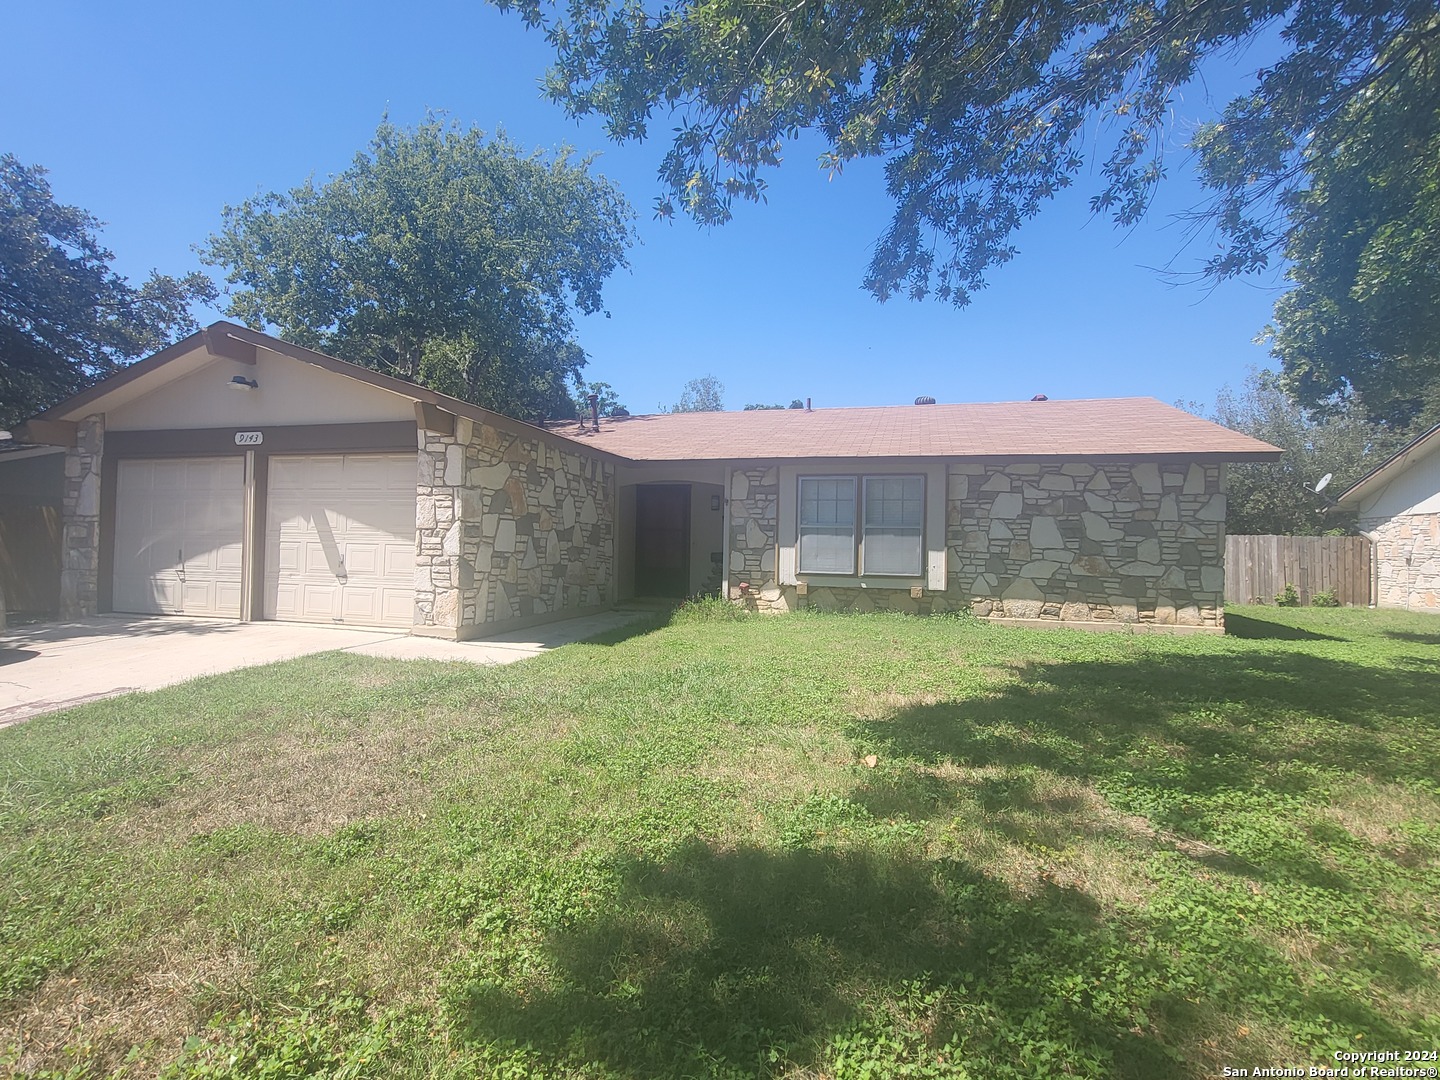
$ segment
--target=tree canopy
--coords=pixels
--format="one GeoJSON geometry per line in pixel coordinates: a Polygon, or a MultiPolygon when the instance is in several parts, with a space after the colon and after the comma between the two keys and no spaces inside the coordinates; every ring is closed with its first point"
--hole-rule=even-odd
{"type": "Polygon", "coordinates": [[[1293,263],[1287,274],[1297,285],[1276,302],[1272,352],[1282,362],[1286,386],[1309,407],[1336,407],[1357,396],[1371,417],[1395,426],[1440,421],[1440,57],[1430,57],[1413,76],[1429,88],[1420,103],[1393,95],[1367,94],[1353,102],[1344,117],[1351,131],[1333,152],[1307,154],[1311,185],[1294,197],[1286,254],[1293,263]]]}
{"type": "Polygon", "coordinates": [[[110,268],[114,255],[99,241],[100,222],[84,210],[55,202],[44,167],[23,165],[14,155],[0,155],[0,427],[9,427],[82,390],[132,360],[155,351],[196,328],[189,309],[193,301],[208,302],[217,296],[213,283],[199,271],[179,278],[153,273],[138,289],[110,268]]]}
{"type": "Polygon", "coordinates": [[[573,415],[582,419],[590,417],[591,411],[589,396],[593,394],[597,398],[596,407],[600,416],[606,417],[629,416],[629,411],[620,400],[618,393],[609,382],[596,381],[579,384],[573,399],[574,411],[573,415]]]}
{"type": "Polygon", "coordinates": [[[1226,386],[1219,391],[1211,420],[1280,447],[1285,453],[1279,461],[1231,464],[1227,469],[1228,505],[1226,529],[1233,534],[1312,535],[1351,525],[1351,519],[1325,512],[1328,502],[1310,490],[1325,474],[1334,474],[1329,494],[1341,492],[1405,442],[1405,434],[1373,423],[1357,402],[1321,415],[1306,410],[1286,392],[1279,377],[1271,371],[1252,371],[1239,391],[1226,386]]]}
{"type": "Polygon", "coordinates": [[[674,413],[716,411],[724,411],[724,388],[718,377],[708,374],[688,381],[685,385],[680,400],[667,411],[674,413]]]}
{"type": "Polygon", "coordinates": [[[802,130],[818,133],[829,145],[820,163],[836,172],[858,158],[882,158],[895,215],[876,246],[864,283],[877,297],[937,295],[963,306],[992,269],[1015,256],[1015,230],[1097,159],[1100,184],[1090,203],[1123,227],[1141,219],[1162,177],[1177,93],[1195,78],[1204,59],[1235,51],[1269,29],[1280,28],[1283,54],[1194,138],[1219,247],[1202,269],[1217,278],[1262,268],[1285,244],[1287,200],[1305,186],[1306,154],[1332,154],[1349,136],[1348,109],[1360,96],[1433,105],[1417,72],[1433,63],[1440,30],[1433,0],[1261,0],[1257,3],[1127,0],[1088,4],[1018,0],[1012,3],[830,0],[688,0],[653,8],[638,0],[495,0],[544,31],[557,52],[546,90],[574,116],[599,114],[615,140],[645,139],[658,111],[676,114],[678,125],[660,168],[659,214],[683,211],[705,225],[729,220],[735,200],[764,200],[765,174],[802,130]]]}
{"type": "Polygon", "coordinates": [[[587,359],[576,338],[574,311],[599,312],[603,282],[626,261],[634,214],[615,185],[590,171],[591,160],[522,152],[501,133],[493,138],[431,116],[411,131],[382,121],[367,151],[357,154],[350,167],[321,186],[309,181],[285,194],[270,193],[225,209],[223,226],[202,252],[209,263],[225,267],[232,287],[229,313],[260,329],[270,325],[291,340],[526,420],[562,414],[572,408],[571,389],[587,359]]]}

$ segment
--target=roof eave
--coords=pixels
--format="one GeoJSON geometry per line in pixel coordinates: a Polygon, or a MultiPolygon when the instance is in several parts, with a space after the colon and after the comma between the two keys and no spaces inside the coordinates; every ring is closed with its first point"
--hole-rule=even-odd
{"type": "MultiPolygon", "coordinates": [[[[423,402],[455,415],[532,437],[547,436],[566,438],[541,426],[507,416],[400,379],[398,379],[221,319],[38,414],[33,420],[45,423],[66,421],[89,405],[101,401],[118,389],[201,347],[225,357],[247,363],[248,350],[262,349],[355,380],[415,402],[423,402]]],[[[626,460],[609,450],[564,439],[590,452],[615,461],[626,460]]]]}
{"type": "Polygon", "coordinates": [[[1361,502],[1376,487],[1389,482],[1390,478],[1406,469],[1415,456],[1415,452],[1425,447],[1433,440],[1440,438],[1440,423],[1407,444],[1345,490],[1335,501],[1335,509],[1358,510],[1361,502]]]}
{"type": "MultiPolygon", "coordinates": [[[[880,460],[896,458],[961,462],[1001,461],[1018,463],[1076,461],[1115,463],[1142,460],[1201,462],[1214,464],[1266,462],[1279,460],[1284,451],[1179,451],[1096,454],[1090,453],[1018,454],[1012,453],[974,454],[899,453],[882,455],[845,453],[796,455],[771,453],[722,455],[710,457],[684,456],[654,457],[650,456],[634,457],[615,454],[618,459],[628,464],[644,465],[675,464],[751,463],[790,461],[862,460],[869,458],[880,460]]],[[[589,450],[591,445],[563,436],[589,450]]]]}

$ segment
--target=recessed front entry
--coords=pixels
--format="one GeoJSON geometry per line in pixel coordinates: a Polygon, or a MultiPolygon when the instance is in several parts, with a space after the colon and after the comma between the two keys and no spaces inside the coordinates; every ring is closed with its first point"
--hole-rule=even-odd
{"type": "Polygon", "coordinates": [[[690,592],[690,486],[686,484],[642,484],[635,487],[635,593],[636,597],[683,598],[690,592]]]}
{"type": "Polygon", "coordinates": [[[416,462],[415,454],[275,455],[269,459],[268,478],[264,612],[266,618],[291,621],[411,627],[414,601],[416,462]]]}
{"type": "Polygon", "coordinates": [[[241,614],[244,516],[244,459],[240,457],[122,460],[118,463],[113,575],[113,609],[118,612],[191,615],[239,618],[241,614]]]}

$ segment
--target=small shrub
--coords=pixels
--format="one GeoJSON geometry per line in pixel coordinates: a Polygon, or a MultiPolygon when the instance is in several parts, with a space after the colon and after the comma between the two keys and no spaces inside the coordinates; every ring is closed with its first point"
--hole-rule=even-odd
{"type": "Polygon", "coordinates": [[[1312,597],[1310,602],[1312,606],[1319,607],[1340,607],[1340,602],[1334,589],[1315,593],[1312,597]]]}
{"type": "Polygon", "coordinates": [[[1298,591],[1293,584],[1287,582],[1282,590],[1274,596],[1274,602],[1278,607],[1297,607],[1301,603],[1298,591]]]}

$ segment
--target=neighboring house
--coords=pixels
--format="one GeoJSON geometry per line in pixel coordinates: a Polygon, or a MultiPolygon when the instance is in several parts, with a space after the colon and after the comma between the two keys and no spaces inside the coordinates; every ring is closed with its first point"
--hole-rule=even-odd
{"type": "Polygon", "coordinates": [[[63,447],[27,445],[7,437],[0,440],[0,596],[11,619],[55,617],[59,609],[59,581],[61,550],[61,509],[65,459],[63,447]]]}
{"type": "Polygon", "coordinates": [[[26,437],[66,445],[62,609],[67,617],[114,610],[386,626],[463,639],[644,597],[680,597],[711,589],[763,611],[804,607],[925,612],[967,610],[995,619],[1098,626],[1162,625],[1221,632],[1226,461],[1274,459],[1279,450],[1149,399],[680,414],[533,426],[223,321],[117,374],[29,423],[26,437]]]}
{"type": "Polygon", "coordinates": [[[1373,542],[1373,594],[1377,607],[1440,611],[1440,425],[1420,436],[1345,491],[1337,501],[1337,508],[1357,512],[1360,530],[1373,542]]]}

